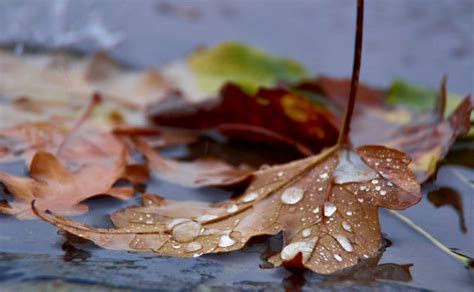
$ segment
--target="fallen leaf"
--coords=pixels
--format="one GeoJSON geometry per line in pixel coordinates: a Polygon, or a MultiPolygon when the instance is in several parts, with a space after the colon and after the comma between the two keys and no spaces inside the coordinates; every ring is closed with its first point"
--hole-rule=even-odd
{"type": "Polygon", "coordinates": [[[213,159],[201,159],[193,161],[181,161],[164,158],[151,147],[143,140],[135,139],[134,145],[144,156],[148,162],[148,166],[155,176],[172,183],[188,187],[197,187],[212,186],[227,187],[244,184],[252,179],[252,169],[247,166],[243,165],[235,167],[219,160],[213,159]]]}
{"type": "Polygon", "coordinates": [[[225,135],[246,140],[293,146],[306,155],[317,153],[325,147],[331,146],[336,142],[338,133],[335,116],[325,108],[316,106],[303,96],[281,89],[261,89],[254,95],[248,95],[236,85],[228,84],[221,89],[221,98],[198,104],[191,104],[175,99],[149,108],[149,117],[155,124],[180,128],[195,129],[217,129],[225,135]]]}
{"type": "Polygon", "coordinates": [[[79,215],[88,211],[88,207],[80,202],[89,198],[100,195],[108,195],[123,200],[127,199],[133,196],[135,192],[131,186],[115,187],[114,183],[125,177],[127,172],[126,159],[126,153],[122,152],[121,159],[114,164],[85,164],[75,171],[69,171],[54,155],[39,150],[33,157],[29,172],[31,178],[17,177],[0,171],[0,182],[15,199],[11,202],[3,202],[0,207],[0,213],[14,215],[20,219],[32,219],[36,218],[32,212],[31,207],[32,201],[36,201],[36,206],[42,210],[53,210],[58,213],[68,215],[79,215]]]}
{"type": "Polygon", "coordinates": [[[144,195],[144,207],[130,207],[111,216],[116,229],[100,229],[87,226],[63,217],[51,215],[34,208],[37,215],[65,231],[90,240],[102,247],[112,249],[153,252],[161,255],[184,257],[193,257],[208,253],[226,252],[242,248],[250,238],[260,235],[273,235],[283,231],[284,247],[280,253],[269,259],[276,267],[282,264],[303,266],[321,274],[329,274],[355,265],[361,260],[377,256],[382,243],[377,211],[378,207],[401,209],[409,207],[421,199],[420,187],[407,165],[411,161],[406,155],[398,151],[379,146],[362,146],[355,150],[331,148],[318,155],[286,164],[255,171],[252,183],[239,197],[215,204],[196,202],[179,202],[163,199],[157,196],[144,195]]]}
{"type": "Polygon", "coordinates": [[[273,86],[280,82],[287,82],[291,83],[300,81],[308,77],[306,69],[295,61],[285,58],[273,55],[258,48],[235,42],[225,42],[213,48],[201,48],[195,51],[184,61],[175,62],[163,69],[163,72],[184,95],[187,100],[196,101],[201,101],[217,95],[222,86],[228,82],[233,82],[250,94],[255,93],[259,87],[266,86],[273,86]]]}

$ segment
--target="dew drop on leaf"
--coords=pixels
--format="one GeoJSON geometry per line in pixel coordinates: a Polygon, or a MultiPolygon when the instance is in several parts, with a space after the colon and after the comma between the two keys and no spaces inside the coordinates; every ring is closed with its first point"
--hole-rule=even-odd
{"type": "Polygon", "coordinates": [[[349,240],[344,235],[336,234],[334,236],[340,245],[342,246],[345,251],[349,252],[353,252],[353,247],[349,240]]]}
{"type": "Polygon", "coordinates": [[[343,229],[349,232],[353,232],[352,231],[351,225],[346,221],[343,221],[342,224],[343,229]]]}
{"type": "Polygon", "coordinates": [[[190,242],[186,247],[185,251],[189,253],[192,252],[194,252],[202,249],[202,245],[198,242],[190,242]]]}
{"type": "Polygon", "coordinates": [[[229,247],[235,244],[236,242],[235,240],[231,238],[227,233],[226,235],[222,235],[219,239],[219,243],[218,244],[219,247],[224,248],[229,247]]]}
{"type": "Polygon", "coordinates": [[[233,204],[227,208],[226,211],[226,212],[230,213],[234,213],[238,211],[238,206],[234,204],[233,204]]]}
{"type": "Polygon", "coordinates": [[[337,208],[332,202],[325,202],[324,205],[324,214],[326,217],[330,217],[331,216],[336,212],[337,208]]]}
{"type": "Polygon", "coordinates": [[[298,187],[291,187],[285,190],[284,190],[281,196],[281,199],[282,203],[286,204],[291,205],[295,204],[302,200],[304,196],[304,192],[302,188],[298,187]]]}
{"type": "Polygon", "coordinates": [[[242,200],[246,203],[251,202],[257,199],[258,198],[258,194],[254,192],[252,192],[244,196],[242,200]]]}
{"type": "Polygon", "coordinates": [[[199,235],[202,228],[201,224],[198,223],[194,221],[189,221],[178,225],[173,228],[172,233],[173,238],[177,241],[182,242],[189,242],[195,239],[199,235]]]}

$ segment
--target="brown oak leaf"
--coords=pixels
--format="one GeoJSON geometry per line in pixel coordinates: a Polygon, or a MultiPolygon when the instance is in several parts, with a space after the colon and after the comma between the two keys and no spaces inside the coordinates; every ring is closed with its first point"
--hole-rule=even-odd
{"type": "Polygon", "coordinates": [[[355,149],[333,147],[319,155],[281,165],[255,171],[253,181],[241,195],[235,198],[215,204],[188,201],[182,202],[173,201],[150,195],[144,195],[144,206],[128,208],[111,215],[116,229],[103,229],[90,227],[63,217],[50,214],[34,208],[38,216],[65,231],[90,240],[105,248],[123,250],[153,252],[161,255],[183,257],[195,257],[203,254],[226,252],[242,248],[253,236],[283,234],[284,246],[280,253],[268,259],[276,266],[283,264],[303,266],[321,274],[328,274],[354,266],[359,262],[378,255],[382,244],[377,208],[404,209],[421,200],[420,187],[407,165],[411,160],[403,153],[380,146],[363,146],[355,149]]]}
{"type": "Polygon", "coordinates": [[[115,187],[114,183],[123,178],[131,178],[136,181],[144,181],[146,172],[129,171],[131,166],[127,166],[126,155],[124,151],[119,159],[109,164],[105,163],[85,164],[75,171],[68,170],[54,155],[39,150],[33,157],[29,171],[31,178],[19,177],[0,172],[0,182],[15,199],[11,202],[3,201],[0,207],[0,213],[14,215],[20,219],[32,219],[36,218],[31,210],[31,203],[34,199],[41,210],[53,210],[58,213],[68,215],[79,215],[88,211],[88,207],[80,202],[89,198],[100,195],[108,195],[123,200],[127,199],[133,196],[135,192],[133,188],[128,186],[115,187]]]}

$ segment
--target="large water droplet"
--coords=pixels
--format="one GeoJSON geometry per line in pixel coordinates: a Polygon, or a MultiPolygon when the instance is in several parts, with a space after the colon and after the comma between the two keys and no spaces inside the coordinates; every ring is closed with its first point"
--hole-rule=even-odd
{"type": "Polygon", "coordinates": [[[181,242],[189,242],[194,240],[199,235],[202,228],[201,224],[198,223],[194,221],[190,221],[183,223],[175,226],[172,231],[172,235],[175,240],[181,242]]]}
{"type": "Polygon", "coordinates": [[[202,247],[201,243],[197,242],[191,242],[186,246],[185,251],[189,253],[197,251],[201,249],[202,249],[202,247]]]}
{"type": "Polygon", "coordinates": [[[297,203],[302,200],[304,196],[304,192],[302,188],[298,187],[290,187],[283,191],[282,195],[281,196],[281,201],[285,204],[292,205],[297,203]]]}
{"type": "Polygon", "coordinates": [[[312,239],[307,241],[294,242],[284,247],[280,254],[280,258],[283,260],[290,260],[294,258],[298,253],[302,253],[303,261],[306,262],[308,260],[312,253],[316,244],[318,238],[316,237],[312,239]]]}
{"type": "Polygon", "coordinates": [[[236,241],[227,234],[220,236],[218,246],[222,248],[230,247],[236,243],[236,241]]]}
{"type": "Polygon", "coordinates": [[[339,163],[333,173],[334,182],[338,184],[342,184],[352,182],[364,182],[368,181],[372,179],[377,175],[375,171],[364,163],[358,154],[352,151],[345,150],[341,153],[341,157],[339,163]]]}
{"type": "Polygon", "coordinates": [[[324,205],[324,214],[327,218],[328,217],[332,216],[337,209],[336,205],[335,205],[331,202],[325,202],[324,205]]]}
{"type": "Polygon", "coordinates": [[[337,234],[334,236],[338,242],[342,247],[345,251],[349,252],[353,252],[353,247],[349,240],[343,235],[337,234]]]}
{"type": "Polygon", "coordinates": [[[192,221],[188,218],[175,218],[168,222],[167,227],[168,230],[170,230],[177,225],[183,223],[183,222],[192,221]]]}

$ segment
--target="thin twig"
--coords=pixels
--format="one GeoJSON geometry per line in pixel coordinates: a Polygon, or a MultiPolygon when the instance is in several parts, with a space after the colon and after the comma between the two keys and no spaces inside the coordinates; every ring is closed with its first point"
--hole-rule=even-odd
{"type": "Polygon", "coordinates": [[[338,146],[349,145],[349,137],[350,125],[352,116],[354,109],[358,85],[360,72],[361,62],[363,31],[364,0],[358,0],[357,5],[357,10],[356,31],[355,42],[354,55],[352,76],[350,94],[343,122],[340,131],[337,144],[338,146]]]}
{"type": "Polygon", "coordinates": [[[437,247],[452,257],[461,262],[467,267],[471,267],[474,263],[473,259],[467,256],[454,252],[439,241],[426,231],[411,220],[397,211],[393,210],[387,210],[399,219],[404,222],[411,227],[416,231],[425,237],[430,241],[437,247]]]}
{"type": "Polygon", "coordinates": [[[102,102],[102,99],[99,93],[94,93],[90,102],[85,111],[75,124],[71,130],[69,132],[64,138],[61,144],[60,144],[56,153],[57,156],[60,156],[61,153],[67,143],[71,137],[82,125],[90,116],[98,104],[102,102]]]}

